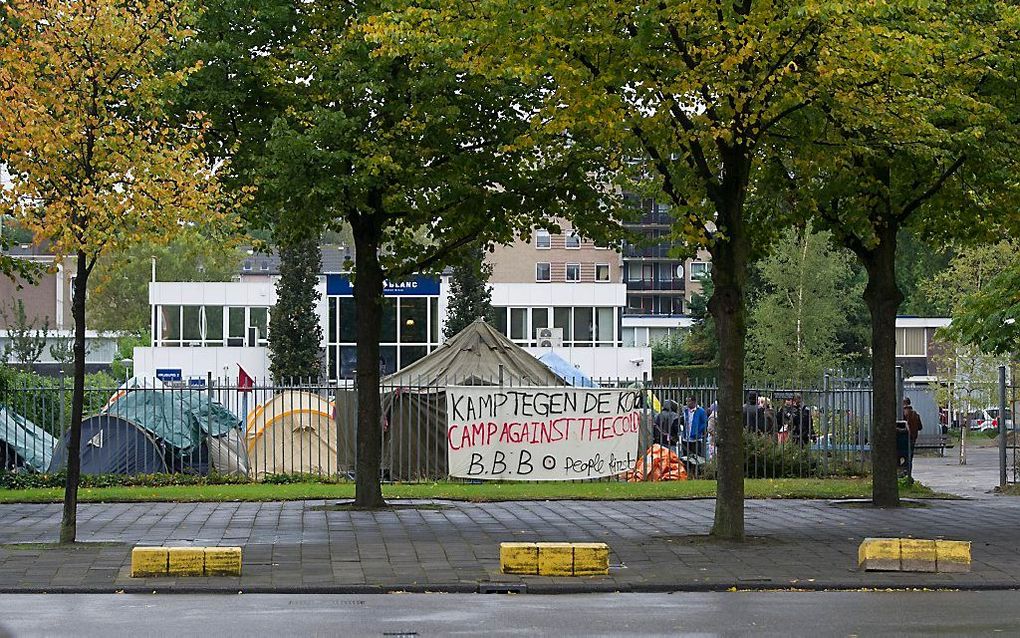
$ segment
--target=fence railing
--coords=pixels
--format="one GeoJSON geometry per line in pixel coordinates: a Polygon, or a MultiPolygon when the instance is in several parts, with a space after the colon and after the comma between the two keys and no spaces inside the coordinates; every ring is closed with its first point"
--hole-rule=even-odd
{"type": "MultiPolygon", "coordinates": [[[[165,472],[242,474],[256,480],[279,474],[307,474],[344,479],[354,477],[358,426],[356,389],[349,385],[302,383],[237,388],[236,380],[210,379],[199,387],[175,387],[156,381],[135,380],[119,388],[86,388],[82,439],[82,468],[85,473],[143,474],[165,472]]],[[[867,474],[870,466],[871,386],[867,378],[830,373],[816,384],[749,383],[747,390],[760,396],[761,410],[746,408],[748,430],[745,439],[745,473],[754,478],[817,477],[867,474]],[[800,396],[800,411],[787,405],[800,396]]],[[[461,384],[522,386],[522,380],[505,375],[501,378],[444,379],[382,386],[382,480],[412,482],[448,479],[447,450],[446,385],[461,384]]],[[[65,462],[71,409],[70,379],[55,387],[10,386],[0,396],[0,468],[42,472],[59,471],[65,462]]],[[[634,459],[643,457],[654,443],[662,443],[676,451],[691,478],[714,478],[715,469],[714,417],[705,435],[692,440],[683,422],[684,406],[690,397],[710,413],[718,395],[715,382],[657,383],[597,379],[601,387],[641,387],[643,415],[634,459]],[[677,436],[664,438],[657,412],[674,402],[681,418],[677,436]]],[[[605,480],[627,480],[623,474],[605,480]]]]}

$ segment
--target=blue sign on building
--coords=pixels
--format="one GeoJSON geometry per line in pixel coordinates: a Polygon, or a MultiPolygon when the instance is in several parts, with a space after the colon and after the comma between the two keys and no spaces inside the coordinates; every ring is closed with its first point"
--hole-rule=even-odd
{"type": "Polygon", "coordinates": [[[178,382],[182,380],[182,370],[178,368],[176,369],[156,369],[156,376],[160,381],[167,382],[178,382]]]}
{"type": "MultiPolygon", "coordinates": [[[[418,275],[413,278],[403,282],[384,282],[384,296],[438,296],[440,292],[440,278],[432,276],[418,275]]],[[[349,276],[329,273],[326,277],[326,294],[332,296],[353,296],[353,286],[349,276]]]]}

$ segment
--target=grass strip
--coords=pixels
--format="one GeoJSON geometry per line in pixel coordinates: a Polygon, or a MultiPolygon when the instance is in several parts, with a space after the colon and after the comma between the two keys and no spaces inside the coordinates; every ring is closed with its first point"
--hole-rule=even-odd
{"type": "MultiPolygon", "coordinates": [[[[383,494],[388,499],[439,499],[476,502],[535,500],[671,500],[715,497],[716,481],[691,480],[676,482],[626,483],[622,482],[556,483],[494,483],[472,484],[453,482],[383,485],[383,494]]],[[[203,502],[308,500],[353,498],[354,483],[331,484],[297,483],[276,485],[253,483],[226,485],[80,488],[79,502],[203,502]]],[[[872,493],[870,479],[746,479],[745,496],[750,499],[828,499],[869,498],[872,493]]],[[[62,501],[64,491],[59,488],[30,488],[14,490],[0,490],[0,503],[57,503],[62,501]]],[[[916,482],[911,486],[901,485],[900,494],[905,497],[930,498],[943,496],[916,482]]]]}

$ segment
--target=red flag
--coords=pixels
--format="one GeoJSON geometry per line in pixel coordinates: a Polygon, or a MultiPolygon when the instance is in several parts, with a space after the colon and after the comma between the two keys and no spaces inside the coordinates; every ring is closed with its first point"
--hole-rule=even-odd
{"type": "Polygon", "coordinates": [[[242,392],[250,392],[253,388],[255,380],[238,364],[239,371],[238,382],[238,390],[242,392]]]}

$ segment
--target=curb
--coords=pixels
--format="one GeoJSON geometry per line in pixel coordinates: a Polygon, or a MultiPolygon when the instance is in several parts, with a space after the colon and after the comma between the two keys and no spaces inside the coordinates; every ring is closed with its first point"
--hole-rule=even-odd
{"type": "Polygon", "coordinates": [[[922,583],[910,585],[894,581],[877,581],[866,585],[817,581],[789,586],[741,583],[669,584],[644,584],[622,585],[615,583],[524,584],[516,583],[461,583],[426,585],[416,584],[377,586],[371,585],[329,586],[260,586],[228,588],[223,587],[213,588],[190,585],[160,586],[53,587],[23,588],[0,587],[0,594],[199,594],[222,595],[257,594],[302,594],[369,595],[405,593],[426,594],[430,593],[465,594],[476,594],[483,590],[490,590],[494,593],[509,593],[551,595],[625,593],[646,594],[659,593],[786,592],[825,592],[928,591],[1019,591],[1020,587],[1016,582],[1000,582],[926,585],[922,583]]]}

